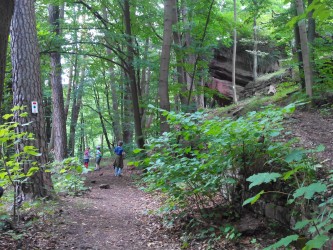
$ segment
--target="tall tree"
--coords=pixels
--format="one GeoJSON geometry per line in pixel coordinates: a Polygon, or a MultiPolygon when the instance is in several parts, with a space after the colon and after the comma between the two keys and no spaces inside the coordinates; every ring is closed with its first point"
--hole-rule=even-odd
{"type": "Polygon", "coordinates": [[[130,7],[129,0],[124,0],[124,17],[125,27],[127,46],[127,72],[130,83],[131,93],[132,97],[133,111],[134,118],[135,130],[136,141],[139,148],[143,148],[144,144],[144,138],[142,130],[139,103],[138,93],[138,89],[135,71],[134,64],[134,46],[132,34],[131,23],[130,7]]]}
{"type": "MultiPolygon", "coordinates": [[[[170,55],[172,39],[172,26],[174,13],[176,12],[176,0],[164,0],[164,21],[163,42],[161,56],[160,68],[159,83],[159,92],[158,90],[160,101],[160,108],[165,110],[170,111],[169,90],[168,81],[169,73],[170,55]]],[[[165,116],[161,115],[160,118],[160,133],[166,132],[170,129],[165,116]]]]}
{"type": "MultiPolygon", "coordinates": [[[[30,124],[26,126],[17,127],[19,132],[29,132],[34,134],[35,140],[31,142],[41,153],[41,157],[36,157],[36,161],[39,163],[40,169],[31,177],[31,181],[26,183],[24,193],[30,193],[35,197],[44,197],[49,195],[52,190],[52,183],[50,173],[46,173],[44,170],[45,165],[48,161],[45,124],[40,73],[40,63],[37,37],[34,0],[16,0],[14,13],[11,28],[11,45],[13,72],[13,104],[17,106],[25,106],[30,107],[27,109],[28,117],[22,117],[17,114],[13,118],[20,124],[30,124]],[[31,105],[33,101],[38,102],[38,113],[32,113],[31,105]]],[[[27,173],[31,166],[31,162],[23,162],[23,171],[27,173]]],[[[23,151],[24,143],[17,143],[17,150],[23,151]]]]}
{"type": "Polygon", "coordinates": [[[238,103],[236,89],[236,63],[237,45],[237,30],[236,26],[237,20],[237,0],[233,0],[234,16],[234,25],[235,25],[233,33],[233,48],[232,67],[232,81],[233,99],[234,103],[236,104],[238,103]]]}
{"type": "Polygon", "coordinates": [[[14,0],[8,0],[4,1],[0,1],[0,109],[3,101],[4,84],[5,76],[6,62],[7,54],[6,52],[7,50],[9,31],[10,24],[14,9],[14,0]]]}
{"type": "MultiPolygon", "coordinates": [[[[303,18],[298,22],[300,38],[302,55],[304,68],[305,85],[306,89],[306,94],[311,97],[312,95],[313,75],[313,71],[312,66],[310,62],[310,54],[308,45],[308,41],[305,22],[304,18],[303,18]]],[[[304,5],[303,0],[295,0],[297,12],[298,16],[301,16],[304,12],[304,5]]]]}
{"type": "MultiPolygon", "coordinates": [[[[50,140],[56,145],[53,149],[55,158],[58,161],[62,161],[67,155],[67,144],[66,123],[66,119],[64,105],[64,101],[62,83],[62,71],[61,62],[60,47],[59,42],[55,41],[54,50],[50,53],[51,69],[51,79],[53,106],[53,111],[52,128],[53,132],[54,140],[50,140]]],[[[49,5],[49,21],[52,27],[56,38],[58,38],[60,34],[60,7],[55,5],[49,5]]]]}
{"type": "MultiPolygon", "coordinates": [[[[82,64],[81,67],[79,77],[79,84],[73,87],[77,89],[73,92],[72,108],[71,112],[70,129],[69,140],[68,144],[69,154],[74,157],[75,145],[75,139],[76,129],[80,112],[82,105],[82,101],[83,93],[85,78],[85,72],[84,67],[82,64]]],[[[83,148],[86,145],[82,145],[83,148]]]]}

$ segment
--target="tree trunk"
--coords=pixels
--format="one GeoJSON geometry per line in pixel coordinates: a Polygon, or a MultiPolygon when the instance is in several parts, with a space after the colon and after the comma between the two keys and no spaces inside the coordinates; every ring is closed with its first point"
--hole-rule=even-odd
{"type": "Polygon", "coordinates": [[[253,43],[254,41],[253,50],[253,77],[254,87],[256,84],[257,79],[258,75],[257,73],[258,65],[258,46],[257,25],[257,19],[258,18],[254,17],[253,30],[253,43]]]}
{"type": "Polygon", "coordinates": [[[131,125],[131,116],[133,116],[132,112],[131,111],[132,107],[131,106],[131,102],[130,95],[131,89],[128,83],[129,81],[127,74],[125,77],[126,81],[125,82],[122,86],[123,90],[122,103],[122,126],[123,140],[125,144],[128,144],[132,142],[132,133],[133,129],[131,125]]]}
{"type": "Polygon", "coordinates": [[[4,85],[6,64],[7,50],[9,31],[10,24],[14,9],[14,0],[3,0],[1,1],[0,2],[0,110],[3,100],[4,85]]]}
{"type": "Polygon", "coordinates": [[[85,73],[83,65],[80,72],[80,82],[77,89],[75,94],[73,96],[72,111],[71,116],[70,129],[69,144],[68,142],[69,154],[74,157],[75,145],[75,138],[76,128],[80,111],[82,103],[82,100],[84,83],[85,73]]]}
{"type": "MultiPolygon", "coordinates": [[[[300,33],[298,24],[297,23],[294,27],[295,45],[294,54],[298,55],[297,56],[298,65],[299,75],[301,85],[302,89],[305,89],[304,70],[303,65],[303,61],[301,49],[300,37],[300,33]]],[[[295,14],[297,15],[296,5],[292,7],[295,9],[295,14]]]]}
{"type": "MultiPolygon", "coordinates": [[[[67,155],[67,141],[66,126],[63,91],[62,84],[62,78],[61,76],[62,72],[60,50],[60,46],[55,46],[55,52],[50,53],[51,69],[51,79],[53,106],[53,119],[52,119],[54,138],[54,143],[56,146],[53,151],[54,151],[55,161],[62,161],[67,155]]],[[[53,27],[53,31],[57,37],[60,35],[60,25],[59,27],[60,10],[59,6],[49,5],[49,22],[53,27]]]]}
{"type": "Polygon", "coordinates": [[[109,139],[109,138],[105,124],[103,115],[101,110],[102,110],[101,106],[102,107],[99,92],[97,89],[97,86],[93,87],[94,95],[97,111],[100,121],[103,133],[105,137],[108,147],[111,153],[111,143],[109,139]]]}
{"type": "MultiPolygon", "coordinates": [[[[193,112],[197,110],[195,96],[192,95],[193,91],[195,91],[194,81],[195,69],[196,58],[194,54],[192,53],[191,53],[187,56],[188,58],[184,60],[185,62],[193,67],[192,72],[193,72],[192,76],[189,72],[189,70],[185,71],[185,75],[184,75],[187,86],[188,94],[186,104],[186,112],[193,112]]],[[[192,40],[190,32],[191,28],[191,20],[188,20],[188,14],[187,7],[185,7],[183,2],[181,8],[182,13],[182,17],[184,25],[188,27],[184,34],[185,38],[185,42],[187,49],[192,50],[194,49],[190,47],[193,45],[192,44],[192,40]]]]}
{"type": "MultiPolygon", "coordinates": [[[[160,100],[160,108],[164,110],[170,111],[169,91],[168,82],[169,71],[170,57],[171,46],[172,40],[172,24],[174,13],[176,10],[176,0],[164,0],[164,23],[163,42],[161,56],[160,69],[159,84],[159,88],[158,92],[160,100]]],[[[160,115],[160,133],[168,132],[170,129],[165,116],[160,115]]]]}
{"type": "MultiPolygon", "coordinates": [[[[185,111],[186,109],[185,108],[187,104],[187,99],[186,95],[187,91],[187,87],[185,79],[185,75],[184,66],[183,68],[184,62],[183,57],[181,53],[182,44],[181,40],[181,36],[177,30],[173,30],[173,39],[176,46],[175,47],[175,51],[177,66],[177,81],[181,86],[181,90],[179,94],[180,101],[181,105],[180,110],[181,110],[185,111]]],[[[176,11],[173,12],[172,23],[175,26],[177,26],[178,20],[178,12],[176,7],[176,11]]]]}
{"type": "Polygon", "coordinates": [[[72,87],[73,83],[75,80],[75,74],[73,74],[73,71],[76,71],[77,65],[77,55],[75,55],[75,62],[74,66],[72,63],[69,69],[69,74],[68,83],[66,99],[64,108],[65,114],[65,120],[67,120],[69,108],[72,91],[72,87]]]}
{"type": "MultiPolygon", "coordinates": [[[[303,19],[298,22],[301,46],[303,60],[305,81],[306,93],[309,97],[312,97],[313,74],[313,71],[312,66],[310,62],[310,57],[308,43],[307,35],[306,31],[305,20],[303,19]]],[[[300,17],[304,12],[303,1],[301,0],[296,0],[296,5],[297,13],[300,17]]]]}
{"type": "Polygon", "coordinates": [[[232,82],[233,96],[233,100],[236,105],[238,102],[237,98],[236,85],[236,62],[237,44],[237,31],[236,27],[237,19],[237,9],[236,0],[233,1],[234,7],[234,26],[235,24],[233,39],[233,48],[232,67],[232,82]]]}
{"type": "MultiPolygon", "coordinates": [[[[48,156],[47,152],[45,122],[40,73],[40,63],[37,36],[35,14],[34,0],[16,0],[11,29],[11,46],[13,73],[13,104],[17,106],[27,106],[28,117],[20,117],[17,113],[13,119],[20,124],[31,123],[27,126],[20,126],[17,128],[18,132],[29,132],[34,134],[35,140],[29,142],[36,147],[41,154],[41,156],[34,159],[38,162],[40,169],[32,176],[30,181],[24,185],[24,193],[31,193],[33,197],[45,197],[51,194],[53,188],[50,173],[44,172],[44,167],[48,160],[48,156]],[[34,100],[38,103],[38,113],[32,113],[31,105],[34,100]]],[[[31,166],[30,162],[24,162],[23,166],[24,172],[28,172],[31,166]]],[[[17,150],[23,151],[24,143],[17,143],[17,150]]]]}
{"type": "Polygon", "coordinates": [[[135,129],[136,139],[137,144],[139,148],[144,148],[144,139],[142,129],[139,104],[136,78],[134,66],[134,55],[133,42],[131,28],[131,24],[130,11],[129,0],[124,0],[124,16],[126,32],[127,48],[127,68],[130,84],[132,97],[133,109],[135,129]]]}
{"type": "MultiPolygon", "coordinates": [[[[308,41],[311,45],[312,44],[315,38],[316,28],[316,23],[314,17],[313,19],[313,14],[314,10],[313,10],[308,13],[308,41]]],[[[308,0],[308,6],[312,4],[313,0],[308,0]]]]}
{"type": "MultiPolygon", "coordinates": [[[[113,69],[111,65],[109,67],[110,78],[111,77],[110,81],[110,85],[112,104],[112,110],[113,116],[112,122],[113,126],[113,130],[116,142],[120,140],[121,138],[121,131],[120,118],[118,101],[117,88],[115,80],[115,74],[113,69]]],[[[108,50],[107,54],[111,54],[112,53],[108,50]]]]}

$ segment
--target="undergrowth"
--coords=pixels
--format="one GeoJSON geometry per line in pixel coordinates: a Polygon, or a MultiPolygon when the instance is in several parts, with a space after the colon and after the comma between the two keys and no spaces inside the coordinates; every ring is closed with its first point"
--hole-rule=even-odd
{"type": "MultiPolygon", "coordinates": [[[[144,178],[144,190],[151,192],[158,192],[168,195],[164,206],[161,210],[169,219],[169,226],[177,220],[186,218],[189,225],[198,223],[204,226],[207,233],[197,232],[197,236],[203,235],[207,238],[216,239],[225,238],[229,240],[233,240],[240,236],[235,228],[226,229],[224,225],[229,220],[237,219],[242,214],[243,206],[254,203],[263,195],[275,192],[281,201],[294,208],[294,215],[296,219],[301,219],[294,229],[295,231],[303,229],[310,224],[317,230],[310,229],[309,240],[306,244],[306,249],[310,249],[319,244],[324,244],[329,239],[325,236],[333,225],[330,209],[315,215],[306,221],[302,220],[303,216],[310,216],[308,209],[299,209],[305,206],[304,202],[312,202],[325,196],[331,184],[322,182],[315,177],[315,165],[306,157],[310,154],[324,150],[322,145],[312,151],[293,147],[294,140],[288,141],[284,140],[289,131],[284,131],[283,124],[284,118],[295,110],[295,103],[282,108],[269,105],[260,111],[253,111],[244,116],[237,119],[216,117],[208,119],[204,112],[197,112],[192,114],[165,112],[167,116],[172,132],[164,133],[161,137],[151,138],[146,146],[146,153],[148,157],[138,164],[145,165],[146,171],[144,178]],[[227,214],[227,207],[232,211],[236,211],[236,215],[222,216],[223,213],[227,214]],[[274,188],[268,191],[260,190],[261,186],[274,188]],[[255,196],[248,198],[255,190],[259,190],[255,196]],[[213,210],[219,207],[225,210],[213,210]],[[270,185],[273,181],[278,185],[270,185]],[[206,211],[211,211],[208,217],[206,211]]],[[[275,249],[280,246],[287,246],[299,238],[295,234],[290,238],[286,238],[267,249],[275,249]]],[[[324,204],[330,207],[331,200],[325,200],[320,206],[324,204]]],[[[185,242],[183,248],[187,248],[185,242]]]]}

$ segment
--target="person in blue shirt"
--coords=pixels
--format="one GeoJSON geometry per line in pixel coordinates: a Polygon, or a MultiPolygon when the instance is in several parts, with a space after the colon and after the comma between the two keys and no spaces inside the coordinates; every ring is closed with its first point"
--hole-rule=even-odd
{"type": "Polygon", "coordinates": [[[115,172],[115,176],[121,176],[122,171],[124,164],[123,165],[123,160],[125,153],[122,147],[123,143],[124,142],[120,141],[119,140],[118,145],[114,150],[116,157],[114,163],[115,172]]]}

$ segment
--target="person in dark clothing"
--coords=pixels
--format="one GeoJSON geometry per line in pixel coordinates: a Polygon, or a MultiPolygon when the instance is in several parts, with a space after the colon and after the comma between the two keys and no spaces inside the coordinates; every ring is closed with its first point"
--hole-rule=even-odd
{"type": "Polygon", "coordinates": [[[119,140],[118,145],[114,150],[116,157],[114,162],[115,172],[115,176],[121,176],[122,171],[124,164],[123,165],[123,160],[125,153],[122,147],[123,143],[124,142],[120,141],[119,140]]]}
{"type": "Polygon", "coordinates": [[[0,198],[1,198],[4,192],[4,190],[0,185],[0,198]]]}

